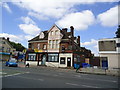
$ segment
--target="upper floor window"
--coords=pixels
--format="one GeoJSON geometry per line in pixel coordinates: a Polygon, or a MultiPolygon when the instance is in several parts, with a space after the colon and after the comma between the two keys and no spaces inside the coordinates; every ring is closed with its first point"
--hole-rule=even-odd
{"type": "Polygon", "coordinates": [[[62,45],[62,51],[65,51],[65,47],[66,46],[62,45]]]}
{"type": "Polygon", "coordinates": [[[51,35],[54,35],[54,33],[55,32],[51,31],[51,35]]]}
{"type": "Polygon", "coordinates": [[[49,44],[49,48],[52,48],[52,41],[50,39],[49,44]]]}
{"type": "Polygon", "coordinates": [[[38,51],[40,48],[40,44],[37,45],[38,51]]]}
{"type": "Polygon", "coordinates": [[[52,41],[50,39],[49,44],[52,44],[52,41]]]}
{"type": "Polygon", "coordinates": [[[46,49],[47,48],[46,44],[43,44],[43,49],[46,49]]]}
{"type": "Polygon", "coordinates": [[[56,40],[56,48],[59,48],[59,42],[60,41],[56,40]]]}
{"type": "Polygon", "coordinates": [[[55,48],[55,44],[56,44],[54,39],[53,42],[53,48],[55,48]]]}
{"type": "Polygon", "coordinates": [[[55,35],[58,35],[59,32],[57,31],[59,30],[55,31],[55,35]]]}
{"type": "Polygon", "coordinates": [[[2,51],[4,51],[4,47],[2,47],[2,51]]]}
{"type": "Polygon", "coordinates": [[[10,52],[10,48],[7,48],[7,52],[10,52]]]}
{"type": "Polygon", "coordinates": [[[5,44],[5,41],[2,41],[2,44],[5,44]]]}

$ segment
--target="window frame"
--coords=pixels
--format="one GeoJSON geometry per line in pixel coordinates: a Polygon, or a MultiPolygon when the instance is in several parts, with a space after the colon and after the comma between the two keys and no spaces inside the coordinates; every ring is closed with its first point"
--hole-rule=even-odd
{"type": "Polygon", "coordinates": [[[59,62],[59,59],[58,54],[48,54],[48,62],[59,62]],[[52,60],[52,58],[53,58],[53,59],[52,60]]]}
{"type": "Polygon", "coordinates": [[[60,64],[66,64],[66,58],[64,57],[60,57],[60,64]],[[63,60],[65,61],[62,61],[63,60]]]}
{"type": "Polygon", "coordinates": [[[43,44],[43,49],[46,50],[47,49],[47,45],[45,44],[43,44]]]}
{"type": "Polygon", "coordinates": [[[28,58],[27,61],[37,61],[36,58],[36,54],[28,54],[28,58]],[[34,59],[31,59],[32,56],[34,59]]]}

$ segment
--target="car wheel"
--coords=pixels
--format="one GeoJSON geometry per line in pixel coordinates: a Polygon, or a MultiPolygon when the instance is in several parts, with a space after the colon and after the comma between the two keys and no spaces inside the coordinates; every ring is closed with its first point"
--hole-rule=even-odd
{"type": "Polygon", "coordinates": [[[10,67],[9,63],[8,66],[9,67],[10,67]]]}

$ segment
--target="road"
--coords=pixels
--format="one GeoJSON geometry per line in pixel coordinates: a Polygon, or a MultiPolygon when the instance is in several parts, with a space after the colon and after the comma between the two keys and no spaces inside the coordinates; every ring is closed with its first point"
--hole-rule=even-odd
{"type": "Polygon", "coordinates": [[[39,66],[40,67],[31,67],[27,68],[23,67],[5,67],[3,64],[3,71],[2,84],[2,88],[118,88],[118,77],[113,76],[99,75],[88,74],[76,73],[75,70],[65,69],[55,68],[39,66]]]}

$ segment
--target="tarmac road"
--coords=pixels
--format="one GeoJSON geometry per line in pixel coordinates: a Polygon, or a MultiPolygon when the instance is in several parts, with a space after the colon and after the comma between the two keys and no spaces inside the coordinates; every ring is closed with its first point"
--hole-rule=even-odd
{"type": "Polygon", "coordinates": [[[31,67],[27,68],[23,67],[5,67],[3,64],[3,72],[5,73],[2,78],[2,88],[118,88],[118,77],[113,76],[99,75],[88,74],[76,73],[75,70],[65,69],[54,68],[48,67],[41,67],[43,66],[35,67],[31,67]]]}

